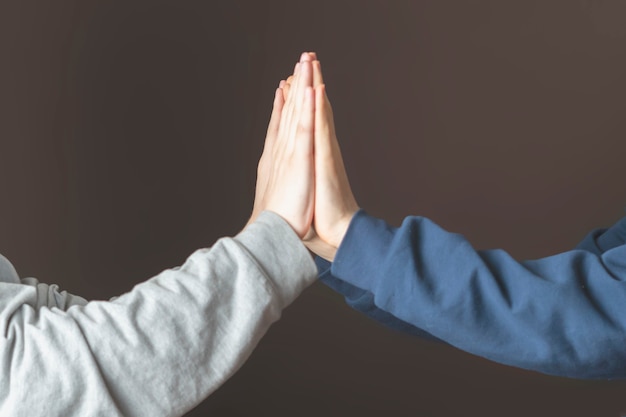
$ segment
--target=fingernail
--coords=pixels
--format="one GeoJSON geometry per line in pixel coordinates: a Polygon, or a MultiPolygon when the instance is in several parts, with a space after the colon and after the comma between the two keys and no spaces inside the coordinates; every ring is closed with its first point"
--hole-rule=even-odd
{"type": "Polygon", "coordinates": [[[283,88],[286,82],[285,80],[281,80],[279,84],[279,88],[283,88]]]}
{"type": "Polygon", "coordinates": [[[317,56],[315,52],[309,52],[309,54],[312,58],[313,60],[317,60],[317,56]]]}
{"type": "Polygon", "coordinates": [[[298,71],[300,67],[300,63],[296,63],[296,64],[294,68],[294,75],[297,74],[298,71]]]}
{"type": "Polygon", "coordinates": [[[301,53],[300,62],[304,62],[304,61],[308,60],[309,56],[310,55],[306,52],[301,53]]]}

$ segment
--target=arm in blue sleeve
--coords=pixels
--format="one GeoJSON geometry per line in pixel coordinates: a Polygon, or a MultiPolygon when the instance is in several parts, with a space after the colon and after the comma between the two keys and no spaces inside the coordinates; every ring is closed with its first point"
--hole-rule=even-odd
{"type": "MultiPolygon", "coordinates": [[[[403,321],[389,313],[378,308],[374,302],[373,294],[346,282],[332,275],[331,270],[331,263],[320,257],[316,257],[315,261],[317,266],[320,281],[335,291],[343,295],[348,305],[358,311],[388,327],[424,338],[441,342],[441,341],[429,333],[409,323],[403,321]]],[[[591,232],[577,245],[576,249],[585,250],[600,255],[608,250],[626,243],[626,217],[608,229],[596,229],[591,232]]]]}
{"type": "Polygon", "coordinates": [[[620,235],[623,241],[623,227],[608,238],[595,237],[592,245],[535,261],[518,262],[502,250],[477,251],[460,235],[447,232],[423,217],[408,217],[399,228],[394,228],[360,210],[355,216],[331,266],[331,274],[339,280],[372,295],[375,306],[396,318],[459,348],[498,362],[555,375],[582,378],[626,378],[626,245],[618,245],[620,235]]]}
{"type": "Polygon", "coordinates": [[[374,297],[372,293],[364,290],[339,279],[335,277],[331,274],[331,263],[320,257],[316,257],[315,262],[317,266],[319,278],[324,284],[344,296],[346,302],[349,306],[366,315],[370,318],[388,327],[423,338],[441,342],[441,341],[425,331],[411,324],[401,320],[389,313],[377,307],[374,302],[374,297]]]}

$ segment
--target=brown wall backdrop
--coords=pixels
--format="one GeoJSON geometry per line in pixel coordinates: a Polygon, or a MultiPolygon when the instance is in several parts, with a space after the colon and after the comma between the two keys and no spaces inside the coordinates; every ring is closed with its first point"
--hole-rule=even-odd
{"type": "MultiPolygon", "coordinates": [[[[118,295],[164,269],[179,264],[195,249],[210,245],[220,236],[235,234],[245,223],[252,206],[255,175],[276,84],[290,73],[301,51],[316,50],[323,66],[349,176],[361,207],[397,225],[409,213],[428,216],[449,230],[465,234],[478,248],[504,248],[519,259],[545,256],[571,248],[592,228],[611,224],[625,214],[626,5],[619,1],[295,1],[196,1],[62,0],[0,3],[0,252],[13,261],[22,276],[33,276],[88,298],[103,299],[118,295]]],[[[317,283],[285,311],[241,370],[188,416],[545,416],[616,417],[626,413],[626,382],[579,381],[552,377],[499,365],[460,351],[390,331],[349,309],[338,295],[317,283]]]]}

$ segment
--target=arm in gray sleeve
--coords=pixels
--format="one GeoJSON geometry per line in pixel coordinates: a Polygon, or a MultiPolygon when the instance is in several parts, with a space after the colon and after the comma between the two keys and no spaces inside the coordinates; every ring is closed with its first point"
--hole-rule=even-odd
{"type": "Polygon", "coordinates": [[[286,222],[276,214],[266,212],[236,237],[219,239],[212,248],[199,250],[192,254],[180,268],[166,270],[113,301],[70,302],[71,306],[49,298],[49,290],[39,286],[8,282],[0,283],[0,363],[2,367],[2,381],[0,385],[0,415],[21,416],[180,416],[203,400],[241,366],[271,324],[280,317],[281,311],[315,280],[316,268],[308,252],[286,222]]]}

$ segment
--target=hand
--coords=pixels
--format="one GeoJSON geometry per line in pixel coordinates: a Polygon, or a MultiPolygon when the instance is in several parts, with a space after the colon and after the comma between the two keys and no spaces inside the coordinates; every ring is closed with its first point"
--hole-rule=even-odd
{"type": "MultiPolygon", "coordinates": [[[[314,52],[301,56],[301,62],[312,61],[315,92],[315,207],[313,227],[303,241],[311,251],[326,259],[332,261],[338,248],[341,243],[353,216],[359,208],[354,197],[348,180],[336,135],[332,109],[326,93],[320,64],[314,52]]],[[[289,97],[292,92],[291,84],[296,80],[292,75],[285,81],[283,92],[285,97],[289,97]]]]}
{"type": "Polygon", "coordinates": [[[282,80],[275,94],[274,105],[268,128],[264,150],[258,165],[254,208],[248,224],[252,223],[262,210],[273,211],[285,219],[301,239],[311,230],[314,206],[314,161],[313,157],[314,135],[314,98],[312,66],[310,62],[297,63],[292,80],[291,94],[285,101],[281,87],[285,84],[282,80]]]}

